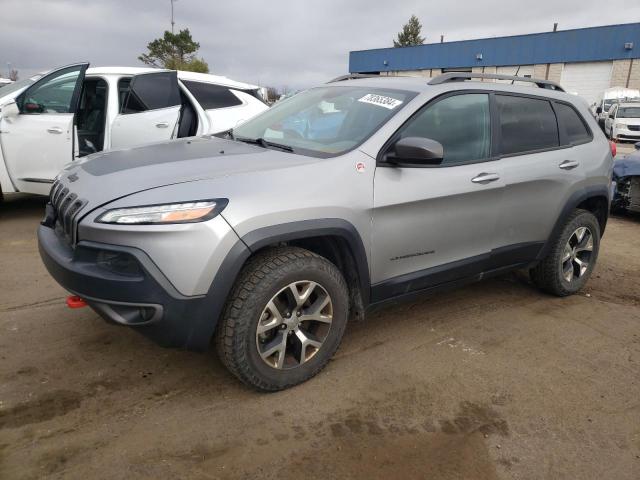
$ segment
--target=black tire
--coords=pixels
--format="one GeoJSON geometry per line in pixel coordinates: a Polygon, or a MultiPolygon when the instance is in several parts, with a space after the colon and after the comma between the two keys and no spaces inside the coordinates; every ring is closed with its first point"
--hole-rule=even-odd
{"type": "Polygon", "coordinates": [[[223,364],[238,378],[247,385],[262,391],[278,391],[306,381],[316,375],[328,362],[338,348],[344,333],[349,313],[349,298],[346,282],[337,267],[326,259],[302,248],[292,247],[279,247],[259,253],[248,261],[241,273],[231,293],[216,332],[216,349],[223,364]],[[268,302],[291,282],[308,281],[318,283],[330,297],[332,304],[332,321],[322,345],[310,359],[292,368],[278,369],[267,364],[259,354],[256,334],[259,320],[268,302]]]}
{"type": "Polygon", "coordinates": [[[577,209],[568,218],[563,229],[552,245],[548,254],[537,266],[530,270],[530,276],[534,284],[543,291],[558,296],[566,296],[574,294],[584,287],[596,264],[600,243],[600,226],[595,216],[589,211],[577,209]],[[576,230],[582,227],[587,227],[592,235],[593,243],[586,271],[579,277],[573,277],[571,281],[567,281],[563,274],[563,256],[565,252],[565,247],[576,230]]]}

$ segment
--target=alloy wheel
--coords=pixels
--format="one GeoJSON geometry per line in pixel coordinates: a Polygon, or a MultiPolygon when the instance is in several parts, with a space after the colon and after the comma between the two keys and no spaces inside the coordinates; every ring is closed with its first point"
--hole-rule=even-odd
{"type": "Polygon", "coordinates": [[[561,264],[563,278],[570,283],[580,278],[587,272],[590,263],[594,245],[592,231],[586,227],[578,227],[569,238],[564,248],[561,264]]]}
{"type": "Polygon", "coordinates": [[[256,344],[259,355],[266,364],[275,369],[289,369],[297,367],[310,360],[321,348],[328,335],[331,326],[333,315],[333,306],[331,298],[325,289],[318,283],[306,280],[291,283],[274,295],[262,311],[256,330],[256,344]]]}

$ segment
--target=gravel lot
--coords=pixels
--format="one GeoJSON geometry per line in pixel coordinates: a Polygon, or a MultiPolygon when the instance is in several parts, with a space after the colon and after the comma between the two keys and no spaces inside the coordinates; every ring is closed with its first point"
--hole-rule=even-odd
{"type": "Polygon", "coordinates": [[[640,215],[611,219],[594,276],[582,294],[564,299],[548,297],[532,288],[523,275],[516,274],[385,309],[364,322],[350,325],[338,354],[322,374],[304,385],[277,394],[259,394],[245,388],[226,372],[213,354],[199,354],[161,349],[130,330],[105,324],[90,309],[70,310],[64,306],[65,292],[49,277],[39,259],[34,233],[45,202],[38,199],[13,199],[0,207],[0,478],[203,478],[272,478],[587,479],[640,479],[640,215]]]}

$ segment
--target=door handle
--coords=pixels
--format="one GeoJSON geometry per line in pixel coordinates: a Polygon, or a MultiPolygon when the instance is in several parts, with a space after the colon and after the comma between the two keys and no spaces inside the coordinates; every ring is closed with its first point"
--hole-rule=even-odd
{"type": "Polygon", "coordinates": [[[566,170],[570,170],[575,168],[579,166],[579,162],[570,160],[564,160],[559,166],[560,169],[566,170]]]}
{"type": "Polygon", "coordinates": [[[157,129],[158,128],[167,128],[169,127],[169,123],[167,122],[160,122],[156,124],[157,129]]]}
{"type": "Polygon", "coordinates": [[[480,174],[470,180],[474,183],[481,184],[486,184],[500,179],[499,175],[495,173],[480,173],[480,174]]]}
{"type": "Polygon", "coordinates": [[[52,134],[62,134],[63,132],[63,130],[59,127],[49,127],[51,128],[47,128],[47,132],[51,133],[52,134]]]}

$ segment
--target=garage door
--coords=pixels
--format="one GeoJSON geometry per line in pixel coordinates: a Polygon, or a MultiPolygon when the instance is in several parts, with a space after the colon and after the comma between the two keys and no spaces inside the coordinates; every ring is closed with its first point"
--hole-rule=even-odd
{"type": "Polygon", "coordinates": [[[586,62],[584,63],[565,64],[561,76],[561,84],[567,92],[576,93],[580,95],[584,98],[591,104],[597,100],[599,94],[610,87],[610,83],[612,70],[612,62],[586,62]]]}

